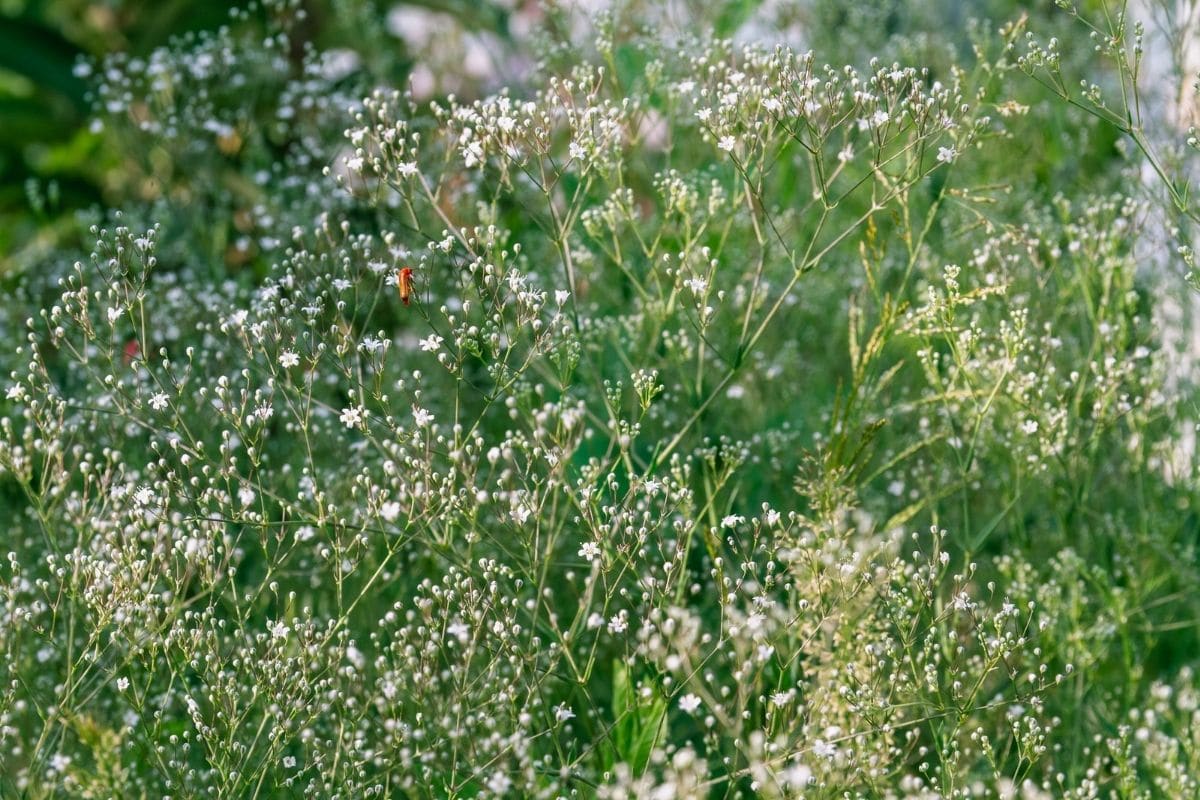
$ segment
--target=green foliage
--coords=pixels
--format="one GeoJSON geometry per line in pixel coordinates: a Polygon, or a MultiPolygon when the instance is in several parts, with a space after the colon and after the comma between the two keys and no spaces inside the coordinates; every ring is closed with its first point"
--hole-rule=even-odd
{"type": "Polygon", "coordinates": [[[62,1],[5,4],[0,42],[0,140],[6,328],[0,432],[0,797],[1185,797],[1197,794],[1200,587],[1194,296],[1190,294],[1190,136],[1166,99],[1144,97],[1143,32],[1107,3],[1029,13],[1001,2],[689,3],[686,25],[664,4],[428,6],[270,0],[230,11],[208,4],[62,1]]]}

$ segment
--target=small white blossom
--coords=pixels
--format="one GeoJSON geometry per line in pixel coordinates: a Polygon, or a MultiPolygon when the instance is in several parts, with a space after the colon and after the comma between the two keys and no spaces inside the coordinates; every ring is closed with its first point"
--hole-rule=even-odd
{"type": "Polygon", "coordinates": [[[345,408],[341,411],[340,418],[341,423],[349,428],[356,428],[362,425],[367,413],[365,408],[361,406],[353,406],[345,408]]]}

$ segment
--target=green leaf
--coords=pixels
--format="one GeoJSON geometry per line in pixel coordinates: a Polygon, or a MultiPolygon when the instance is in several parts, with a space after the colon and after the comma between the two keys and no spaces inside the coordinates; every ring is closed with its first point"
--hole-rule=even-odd
{"type": "Polygon", "coordinates": [[[666,720],[667,700],[657,693],[651,700],[643,700],[632,686],[627,666],[619,661],[614,661],[613,676],[613,711],[616,721],[611,732],[611,739],[615,760],[628,764],[634,775],[641,775],[647,767],[655,745],[666,737],[666,720]]]}
{"type": "Polygon", "coordinates": [[[739,29],[753,14],[761,4],[761,0],[733,0],[724,5],[714,24],[715,33],[720,37],[729,37],[739,29]]]}
{"type": "Polygon", "coordinates": [[[25,17],[5,18],[0,26],[0,67],[27,77],[42,89],[52,91],[69,99],[77,109],[83,110],[86,84],[73,73],[76,60],[82,51],[57,32],[36,20],[25,17]]]}

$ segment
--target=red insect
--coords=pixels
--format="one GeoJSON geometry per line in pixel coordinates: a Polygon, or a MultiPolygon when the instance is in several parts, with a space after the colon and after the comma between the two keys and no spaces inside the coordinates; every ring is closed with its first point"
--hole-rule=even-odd
{"type": "Polygon", "coordinates": [[[412,281],[413,269],[405,267],[398,271],[397,281],[400,298],[404,305],[408,306],[411,300],[413,285],[412,281]]]}
{"type": "Polygon", "coordinates": [[[139,342],[135,339],[129,339],[124,345],[122,351],[122,361],[125,366],[129,366],[134,359],[140,357],[141,353],[139,342]]]}

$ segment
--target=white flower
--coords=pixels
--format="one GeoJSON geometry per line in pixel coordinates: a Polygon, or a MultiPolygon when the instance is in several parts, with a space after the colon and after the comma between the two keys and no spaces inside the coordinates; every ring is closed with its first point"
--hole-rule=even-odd
{"type": "Polygon", "coordinates": [[[839,162],[844,163],[850,161],[853,157],[853,149],[848,143],[837,155],[839,162]]]}
{"type": "Polygon", "coordinates": [[[680,709],[684,712],[690,714],[694,713],[700,706],[702,701],[695,693],[686,695],[680,699],[678,704],[680,709]]]}
{"type": "Polygon", "coordinates": [[[297,366],[300,362],[298,354],[291,350],[285,350],[280,355],[278,360],[281,366],[286,369],[297,366]]]}
{"type": "Polygon", "coordinates": [[[346,658],[355,668],[361,670],[365,665],[366,659],[363,653],[355,645],[351,644],[346,648],[346,658]]]}
{"type": "Polygon", "coordinates": [[[383,504],[380,509],[380,516],[387,522],[394,522],[398,517],[402,508],[399,503],[394,501],[390,501],[383,504]]]}
{"type": "Polygon", "coordinates": [[[9,400],[15,400],[20,401],[24,399],[25,395],[24,387],[19,383],[9,387],[6,393],[6,398],[9,400]]]}
{"type": "Polygon", "coordinates": [[[937,155],[937,161],[941,163],[948,163],[954,160],[957,156],[957,150],[951,146],[949,147],[939,147],[937,155]]]}
{"type": "Polygon", "coordinates": [[[566,303],[570,296],[569,291],[563,290],[555,290],[555,298],[557,305],[561,306],[566,303]]]}
{"type": "Polygon", "coordinates": [[[572,142],[569,147],[569,155],[572,160],[583,160],[586,155],[585,149],[577,142],[572,142]]]}
{"type": "Polygon", "coordinates": [[[291,769],[295,767],[297,762],[296,758],[293,756],[285,756],[282,760],[282,764],[285,769],[291,769]]]}
{"type": "Polygon", "coordinates": [[[785,770],[782,777],[785,784],[792,787],[804,787],[809,785],[813,779],[812,770],[806,766],[801,764],[797,764],[785,770]]]}
{"type": "Polygon", "coordinates": [[[366,414],[366,410],[361,406],[352,406],[342,410],[340,420],[346,427],[351,428],[359,427],[365,418],[366,414]]]}
{"type": "Polygon", "coordinates": [[[726,528],[733,528],[745,521],[745,516],[731,514],[726,516],[722,520],[722,526],[726,528]]]}
{"type": "Polygon", "coordinates": [[[155,499],[155,493],[151,488],[144,486],[138,488],[134,494],[134,499],[139,505],[146,506],[151,504],[155,499]]]}
{"type": "Polygon", "coordinates": [[[589,541],[582,544],[578,551],[578,556],[585,558],[589,563],[600,555],[600,548],[598,544],[594,542],[589,541]]]}
{"type": "Polygon", "coordinates": [[[615,615],[608,621],[608,629],[610,633],[618,634],[624,632],[628,627],[628,623],[623,612],[621,614],[615,615]]]}
{"type": "Polygon", "coordinates": [[[434,415],[427,410],[419,407],[414,407],[413,413],[415,424],[419,427],[427,427],[434,419],[434,415]]]}
{"type": "Polygon", "coordinates": [[[117,680],[116,685],[118,690],[123,692],[127,690],[130,685],[130,680],[126,677],[122,677],[117,680]]]}
{"type": "Polygon", "coordinates": [[[694,277],[685,281],[685,285],[696,295],[701,295],[706,290],[708,283],[704,278],[694,277]]]}
{"type": "Polygon", "coordinates": [[[168,396],[164,393],[160,392],[153,395],[149,401],[149,405],[156,411],[163,411],[168,405],[168,396]]]}
{"type": "Polygon", "coordinates": [[[732,135],[727,135],[719,139],[718,146],[721,150],[728,152],[733,151],[736,146],[736,140],[732,135]]]}
{"type": "Polygon", "coordinates": [[[1021,425],[1021,430],[1027,435],[1033,435],[1038,431],[1039,425],[1037,421],[1033,419],[1026,419],[1021,425]]]}
{"type": "Polygon", "coordinates": [[[420,340],[419,345],[421,350],[425,352],[432,352],[437,351],[444,340],[440,335],[432,334],[424,339],[420,340]]]}
{"type": "Polygon", "coordinates": [[[272,637],[278,639],[286,638],[290,632],[290,628],[286,624],[281,621],[275,623],[271,626],[270,631],[272,637]]]}
{"type": "Polygon", "coordinates": [[[555,718],[557,722],[564,722],[573,718],[576,716],[572,710],[564,704],[555,707],[555,718]]]}
{"type": "Polygon", "coordinates": [[[518,503],[513,505],[510,511],[510,516],[519,524],[525,524],[532,515],[532,509],[526,503],[518,503]]]}
{"type": "Polygon", "coordinates": [[[418,166],[413,162],[401,162],[397,168],[402,177],[409,178],[407,177],[412,177],[418,174],[418,166]]]}
{"type": "Polygon", "coordinates": [[[470,627],[461,621],[456,621],[448,626],[446,630],[448,635],[454,638],[459,642],[464,644],[469,641],[470,635],[470,627]]]}
{"type": "Polygon", "coordinates": [[[821,758],[831,759],[837,754],[837,746],[822,739],[818,739],[814,743],[812,749],[814,754],[821,758]]]}
{"type": "Polygon", "coordinates": [[[482,147],[479,142],[471,142],[463,149],[464,157],[464,163],[467,168],[472,168],[483,162],[484,158],[484,152],[482,147]]]}

